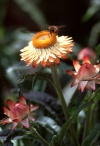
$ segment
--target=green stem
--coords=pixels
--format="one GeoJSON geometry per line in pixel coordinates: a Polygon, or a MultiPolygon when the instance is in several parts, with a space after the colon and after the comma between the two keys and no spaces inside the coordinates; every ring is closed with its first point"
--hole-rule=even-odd
{"type": "Polygon", "coordinates": [[[65,100],[62,93],[60,83],[58,77],[57,70],[56,66],[51,66],[51,70],[53,78],[56,88],[55,88],[60,101],[65,115],[66,119],[70,118],[69,117],[69,114],[67,104],[66,106],[65,100]]]}
{"type": "Polygon", "coordinates": [[[87,113],[85,125],[83,135],[82,141],[85,139],[88,134],[89,130],[89,125],[90,117],[91,105],[89,105],[87,113]]]}
{"type": "MultiPolygon", "coordinates": [[[[51,66],[51,70],[53,78],[56,88],[55,88],[60,101],[65,115],[66,119],[68,120],[70,116],[69,115],[68,107],[67,106],[63,95],[62,92],[59,80],[57,72],[57,70],[56,66],[51,66]]],[[[72,124],[71,125],[69,129],[72,136],[73,141],[75,145],[75,146],[79,146],[79,142],[78,142],[74,128],[72,124]]],[[[60,139],[59,142],[59,146],[61,142],[64,134],[66,132],[66,128],[63,134],[62,132],[61,138],[58,139],[60,139]]]]}
{"type": "Polygon", "coordinates": [[[34,133],[35,137],[43,144],[45,145],[43,146],[49,146],[49,145],[46,140],[42,137],[41,136],[36,130],[36,129],[32,127],[29,129],[33,132],[31,133],[34,133]]]}
{"type": "MultiPolygon", "coordinates": [[[[91,121],[90,122],[91,116],[91,112],[92,104],[90,104],[88,108],[87,115],[86,116],[86,120],[84,129],[82,141],[82,143],[88,134],[90,129],[90,125],[91,121]]],[[[92,90],[90,90],[92,89],[88,90],[88,97],[91,98],[92,98],[92,90]]],[[[90,98],[90,100],[91,100],[91,99],[90,98]]]]}
{"type": "Polygon", "coordinates": [[[95,119],[95,107],[94,102],[91,106],[90,117],[90,126],[89,131],[91,131],[93,129],[94,125],[95,121],[94,123],[95,119]]]}

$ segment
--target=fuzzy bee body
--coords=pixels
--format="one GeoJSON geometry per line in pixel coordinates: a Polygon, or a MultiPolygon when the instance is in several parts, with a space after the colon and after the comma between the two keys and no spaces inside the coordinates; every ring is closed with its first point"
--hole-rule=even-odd
{"type": "Polygon", "coordinates": [[[64,25],[59,26],[51,25],[53,26],[48,26],[48,30],[49,30],[51,35],[53,33],[58,34],[59,30],[59,28],[62,28],[66,26],[64,25]]]}

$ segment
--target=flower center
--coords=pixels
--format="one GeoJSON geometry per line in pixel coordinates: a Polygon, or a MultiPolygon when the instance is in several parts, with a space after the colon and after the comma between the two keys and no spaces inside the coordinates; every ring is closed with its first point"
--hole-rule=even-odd
{"type": "Polygon", "coordinates": [[[41,49],[47,48],[55,44],[57,40],[56,35],[55,33],[50,34],[50,32],[48,31],[42,31],[37,33],[33,36],[32,41],[32,43],[34,47],[41,49]]]}

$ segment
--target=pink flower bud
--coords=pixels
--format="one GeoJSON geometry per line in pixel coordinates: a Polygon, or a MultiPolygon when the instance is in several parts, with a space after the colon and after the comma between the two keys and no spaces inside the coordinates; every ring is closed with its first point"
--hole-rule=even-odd
{"type": "Polygon", "coordinates": [[[83,48],[78,54],[78,60],[83,60],[84,56],[86,56],[90,59],[88,60],[95,60],[96,58],[96,53],[90,48],[83,48]]]}

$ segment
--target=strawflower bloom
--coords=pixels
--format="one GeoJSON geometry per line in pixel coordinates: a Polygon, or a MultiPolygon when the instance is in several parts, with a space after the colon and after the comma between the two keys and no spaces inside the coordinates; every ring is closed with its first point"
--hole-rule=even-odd
{"type": "Polygon", "coordinates": [[[100,84],[100,72],[99,74],[100,68],[100,64],[96,65],[92,65],[89,60],[87,56],[85,56],[83,60],[83,64],[81,66],[77,60],[73,60],[73,65],[76,71],[74,71],[66,70],[67,73],[72,75],[75,79],[73,83],[71,84],[71,88],[72,87],[78,83],[78,87],[80,91],[81,90],[83,92],[85,88],[94,90],[96,89],[95,84],[95,83],[100,84]]]}
{"type": "Polygon", "coordinates": [[[60,59],[64,59],[63,60],[68,58],[67,54],[72,52],[73,43],[73,39],[72,41],[71,37],[66,36],[62,36],[58,37],[56,33],[52,33],[52,34],[48,31],[44,31],[46,30],[42,31],[41,31],[35,34],[32,39],[27,46],[22,49],[21,50],[21,60],[23,60],[25,61],[27,66],[29,66],[31,63],[33,68],[37,67],[38,64],[41,64],[42,67],[49,67],[55,64],[59,64],[60,63],[60,59]]]}
{"type": "Polygon", "coordinates": [[[34,112],[38,107],[39,106],[34,106],[31,104],[27,105],[26,100],[24,96],[21,96],[19,102],[17,103],[13,101],[10,99],[7,100],[6,103],[8,107],[9,108],[3,107],[4,111],[4,114],[8,116],[8,118],[3,119],[0,123],[3,124],[12,123],[11,129],[13,130],[17,125],[23,126],[27,128],[29,128],[30,124],[29,126],[29,120],[35,121],[34,112]]]}
{"type": "Polygon", "coordinates": [[[86,56],[90,59],[88,60],[94,61],[96,58],[96,54],[93,49],[86,47],[87,48],[83,48],[78,54],[78,60],[83,60],[84,56],[86,56]]]}

